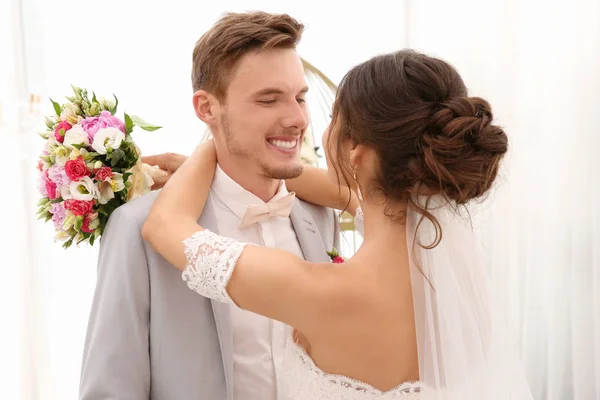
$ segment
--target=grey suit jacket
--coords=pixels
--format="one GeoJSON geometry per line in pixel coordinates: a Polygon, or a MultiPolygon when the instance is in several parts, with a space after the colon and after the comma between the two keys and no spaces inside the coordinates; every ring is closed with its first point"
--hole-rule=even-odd
{"type": "MultiPolygon", "coordinates": [[[[181,272],[152,250],[151,246],[141,238],[141,228],[158,193],[152,193],[119,207],[111,216],[101,240],[96,288],[90,315],[84,350],[80,386],[80,400],[219,400],[232,399],[233,347],[230,317],[230,305],[210,300],[191,291],[181,279],[181,272]]],[[[305,258],[314,262],[329,261],[326,251],[338,246],[339,234],[332,210],[297,200],[290,216],[305,258]]],[[[200,221],[201,225],[218,233],[216,223],[218,216],[208,202],[200,221]]]]}

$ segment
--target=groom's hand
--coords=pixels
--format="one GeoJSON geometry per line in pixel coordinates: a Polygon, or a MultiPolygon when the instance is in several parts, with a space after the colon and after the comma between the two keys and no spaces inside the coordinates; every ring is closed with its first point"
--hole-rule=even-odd
{"type": "Polygon", "coordinates": [[[158,176],[153,178],[154,184],[151,189],[156,190],[162,188],[177,169],[185,162],[188,157],[186,156],[174,153],[163,153],[158,155],[144,156],[142,158],[142,162],[154,166],[155,166],[168,173],[164,176],[158,176]]]}

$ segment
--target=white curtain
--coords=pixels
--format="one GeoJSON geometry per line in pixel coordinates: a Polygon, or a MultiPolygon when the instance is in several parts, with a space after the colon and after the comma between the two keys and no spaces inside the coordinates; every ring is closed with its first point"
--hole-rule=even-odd
{"type": "MultiPolygon", "coordinates": [[[[0,366],[3,371],[3,398],[37,400],[77,398],[81,354],[95,278],[96,248],[63,249],[52,242],[52,227],[35,220],[36,187],[35,159],[43,144],[36,131],[43,128],[42,116],[51,111],[47,97],[58,99],[67,94],[71,83],[105,94],[116,93],[126,111],[166,127],[153,133],[139,132],[134,137],[146,154],[170,151],[186,154],[205,132],[192,110],[190,81],[191,51],[195,41],[223,11],[253,9],[289,13],[308,24],[299,52],[337,83],[348,68],[374,55],[409,46],[446,59],[459,69],[473,94],[488,98],[511,139],[511,152],[497,190],[476,214],[497,295],[507,306],[507,318],[537,400],[588,400],[600,398],[600,251],[593,248],[600,238],[600,164],[595,154],[600,144],[597,131],[600,100],[600,0],[547,3],[542,1],[382,0],[359,4],[254,1],[251,8],[243,1],[222,1],[217,4],[177,1],[153,3],[130,0],[107,0],[101,4],[66,0],[11,0],[0,3],[0,137],[3,151],[0,160],[6,190],[0,201],[5,218],[0,241],[4,271],[0,283],[0,308],[3,328],[0,332],[0,366]]],[[[353,247],[350,237],[345,249],[353,247]]]]}
{"type": "Polygon", "coordinates": [[[476,217],[486,251],[494,286],[500,299],[508,308],[507,320],[513,332],[536,399],[557,400],[588,400],[600,398],[600,251],[594,248],[600,241],[600,165],[597,154],[600,144],[598,108],[600,104],[600,1],[539,2],[535,1],[474,1],[458,0],[447,2],[425,0],[408,3],[408,45],[449,60],[459,69],[473,94],[488,98],[494,107],[499,123],[506,129],[511,141],[511,151],[496,192],[480,209],[476,217]]]}

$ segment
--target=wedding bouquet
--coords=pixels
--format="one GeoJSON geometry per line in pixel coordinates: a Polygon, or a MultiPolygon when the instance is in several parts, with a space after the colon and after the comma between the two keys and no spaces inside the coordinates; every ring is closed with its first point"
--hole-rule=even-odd
{"type": "Polygon", "coordinates": [[[39,135],[46,141],[37,166],[39,173],[39,190],[42,196],[39,202],[38,219],[52,220],[56,230],[56,239],[64,242],[63,247],[67,248],[74,243],[88,242],[91,246],[101,236],[110,214],[124,203],[149,192],[153,183],[152,177],[141,162],[139,149],[130,136],[134,126],[152,132],[160,127],[149,124],[138,117],[125,114],[123,120],[116,117],[118,100],[113,94],[114,100],[97,99],[94,92],[89,99],[87,90],[72,86],[75,95],[66,97],[68,102],[62,105],[50,99],[56,114],[45,119],[47,130],[39,135]]]}

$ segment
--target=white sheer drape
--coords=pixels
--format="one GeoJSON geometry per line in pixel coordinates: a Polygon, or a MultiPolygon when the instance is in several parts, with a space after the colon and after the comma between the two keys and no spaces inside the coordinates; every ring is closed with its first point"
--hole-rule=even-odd
{"type": "MultiPolygon", "coordinates": [[[[358,4],[254,1],[251,8],[288,13],[308,23],[300,50],[303,56],[338,83],[346,69],[374,55],[407,46],[441,56],[456,65],[475,94],[488,98],[511,138],[512,150],[498,190],[476,215],[496,291],[508,309],[506,317],[522,356],[536,400],[588,400],[600,397],[600,252],[593,247],[600,240],[600,164],[595,154],[599,145],[597,109],[600,103],[600,0],[548,3],[532,1],[411,1],[381,0],[358,4]]],[[[3,328],[0,332],[0,366],[3,372],[3,397],[37,400],[76,398],[82,347],[95,277],[96,249],[83,248],[64,251],[52,243],[52,228],[35,220],[36,186],[34,164],[42,143],[35,135],[36,107],[42,115],[49,112],[47,97],[59,98],[67,93],[71,83],[105,94],[116,93],[127,110],[165,127],[162,131],[137,133],[135,138],[146,153],[173,151],[185,153],[198,141],[204,130],[191,110],[189,75],[192,44],[222,11],[250,9],[244,1],[221,1],[216,4],[172,1],[153,4],[131,0],[108,0],[102,3],[67,0],[12,0],[0,2],[0,137],[2,145],[1,164],[5,189],[0,205],[5,217],[0,242],[4,270],[0,284],[0,308],[3,328]],[[30,110],[29,93],[40,94],[43,103],[30,110]]]]}
{"type": "Polygon", "coordinates": [[[492,1],[482,2],[457,0],[451,2],[429,1],[410,2],[408,17],[408,44],[451,61],[461,71],[473,94],[487,97],[494,107],[498,119],[510,136],[512,149],[497,192],[482,206],[477,218],[496,292],[508,310],[507,318],[524,362],[535,398],[550,400],[583,400],[600,399],[600,253],[594,246],[600,239],[600,165],[597,154],[600,147],[598,109],[600,105],[600,1],[546,2],[524,1],[492,1]]]}

